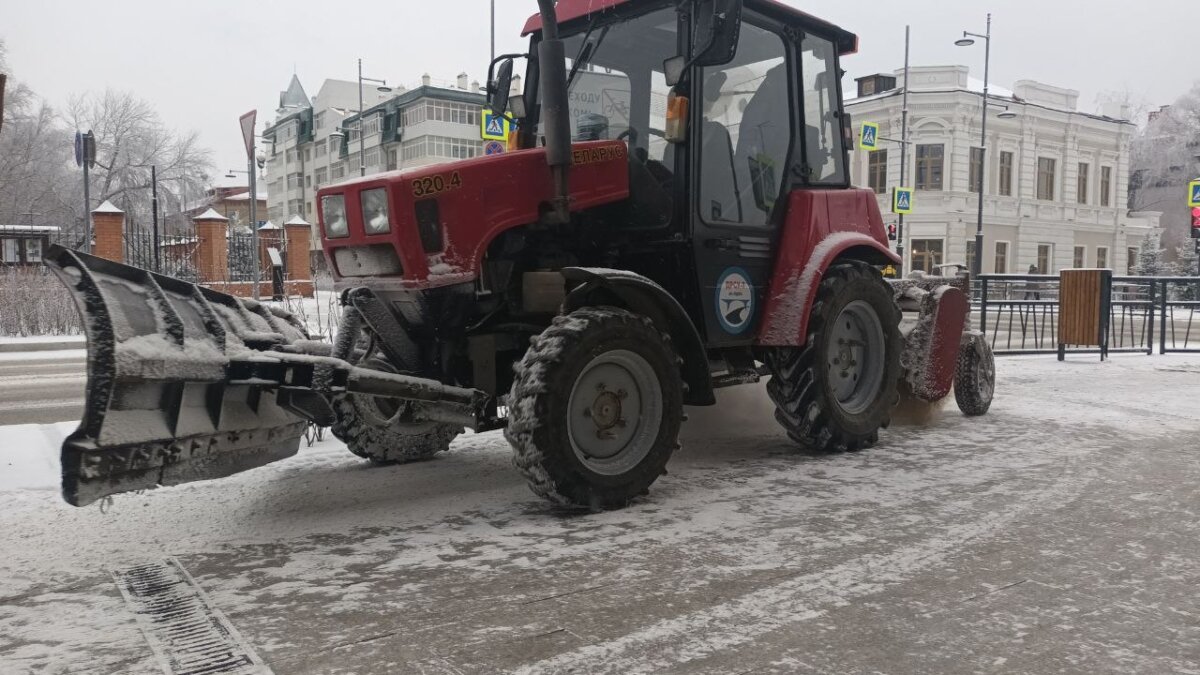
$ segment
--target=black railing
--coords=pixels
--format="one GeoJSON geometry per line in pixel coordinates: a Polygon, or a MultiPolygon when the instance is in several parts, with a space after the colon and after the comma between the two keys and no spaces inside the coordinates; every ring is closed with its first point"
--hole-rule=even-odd
{"type": "Polygon", "coordinates": [[[196,266],[199,241],[195,236],[161,235],[156,239],[151,233],[136,231],[124,233],[124,252],[126,264],[194,282],[199,278],[196,266]]]}
{"type": "MultiPolygon", "coordinates": [[[[1157,344],[1159,352],[1200,352],[1200,277],[1155,277],[1113,276],[1107,306],[1107,351],[1152,354],[1157,344]]],[[[1058,354],[1059,277],[1050,275],[988,274],[980,277],[975,288],[974,323],[987,335],[995,354],[1058,354]]],[[[1069,353],[1100,353],[1100,348],[1074,348],[1069,353]]]]}
{"type": "Polygon", "coordinates": [[[253,281],[257,275],[260,281],[267,278],[261,269],[262,265],[254,245],[254,237],[250,235],[230,235],[228,239],[228,259],[229,281],[253,281]]]}

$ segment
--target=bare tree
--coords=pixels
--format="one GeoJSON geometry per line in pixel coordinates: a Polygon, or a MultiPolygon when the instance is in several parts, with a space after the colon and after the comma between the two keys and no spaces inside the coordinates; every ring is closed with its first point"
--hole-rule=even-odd
{"type": "MultiPolygon", "coordinates": [[[[72,179],[68,167],[70,149],[54,110],[22,83],[10,79],[4,102],[5,127],[0,134],[0,222],[15,224],[49,224],[72,223],[77,209],[67,202],[72,179]]],[[[4,45],[0,41],[0,70],[5,70],[4,45]]]]}
{"type": "Polygon", "coordinates": [[[179,133],[168,128],[150,103],[129,92],[108,89],[102,93],[74,97],[69,104],[67,118],[76,129],[92,130],[96,137],[97,165],[92,174],[92,193],[96,200],[110,200],[126,211],[133,223],[150,221],[151,167],[156,167],[160,193],[160,211],[163,202],[171,200],[181,203],[185,193],[198,194],[203,190],[212,167],[209,151],[200,146],[197,133],[179,133]]]}

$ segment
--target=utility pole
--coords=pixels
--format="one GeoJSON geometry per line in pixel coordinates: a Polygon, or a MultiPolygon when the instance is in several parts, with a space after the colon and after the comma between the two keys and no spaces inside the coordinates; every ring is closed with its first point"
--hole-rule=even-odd
{"type": "Polygon", "coordinates": [[[362,67],[362,60],[360,57],[357,62],[358,68],[358,89],[359,101],[357,122],[357,126],[360,144],[360,177],[365,175],[365,138],[363,134],[363,118],[364,106],[362,88],[363,84],[362,67]]]}
{"type": "MultiPolygon", "coordinates": [[[[910,26],[906,25],[905,36],[904,84],[902,100],[901,152],[900,176],[899,181],[901,187],[905,187],[909,145],[908,126],[909,109],[908,104],[908,96],[910,85],[909,59],[910,55],[910,26]]],[[[899,213],[897,231],[897,253],[901,260],[898,272],[898,278],[904,278],[905,270],[904,254],[905,250],[904,215],[899,213]]]]}
{"type": "Polygon", "coordinates": [[[156,166],[151,164],[152,200],[152,237],[154,268],[155,273],[161,273],[160,246],[159,215],[158,190],[156,171],[156,166]]]}
{"type": "Polygon", "coordinates": [[[491,44],[491,61],[494,61],[496,52],[495,45],[495,0],[491,0],[490,6],[491,44]]]}

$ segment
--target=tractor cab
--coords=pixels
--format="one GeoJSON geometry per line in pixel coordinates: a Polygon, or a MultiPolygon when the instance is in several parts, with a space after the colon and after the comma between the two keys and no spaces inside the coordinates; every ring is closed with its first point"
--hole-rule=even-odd
{"type": "MultiPolygon", "coordinates": [[[[706,317],[701,326],[709,346],[748,343],[765,302],[775,263],[774,251],[787,218],[788,195],[796,190],[848,188],[846,136],[850,125],[842,110],[838,57],[856,49],[855,35],[773,1],[703,0],[692,3],[637,1],[599,3],[564,0],[557,3],[559,36],[564,48],[570,143],[618,139],[628,144],[629,196],[623,216],[613,220],[614,237],[639,236],[650,241],[686,242],[692,249],[685,264],[661,265],[662,251],[653,252],[636,270],[660,282],[677,297],[693,299],[691,310],[706,317]]],[[[512,56],[498,58],[491,100],[519,118],[521,147],[534,148],[547,142],[537,57],[529,60],[524,94],[505,102],[512,56]]],[[[542,35],[540,15],[530,18],[524,31],[532,36],[530,54],[537,54],[542,35]]]]}

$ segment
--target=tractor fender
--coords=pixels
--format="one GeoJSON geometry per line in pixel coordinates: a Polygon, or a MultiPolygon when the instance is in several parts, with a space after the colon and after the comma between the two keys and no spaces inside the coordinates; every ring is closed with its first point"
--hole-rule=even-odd
{"type": "Polygon", "coordinates": [[[649,317],[659,330],[668,333],[681,360],[681,375],[685,384],[684,403],[693,406],[707,406],[716,404],[707,354],[696,327],[680,303],[665,289],[647,277],[628,271],[598,268],[567,267],[561,271],[565,279],[575,285],[563,301],[563,312],[567,313],[586,306],[612,304],[615,300],[631,311],[649,317]]]}
{"type": "Polygon", "coordinates": [[[822,279],[831,266],[842,260],[856,260],[872,264],[900,263],[901,259],[885,245],[868,235],[860,232],[835,232],[827,235],[812,247],[803,264],[791,264],[781,255],[771,281],[765,304],[763,324],[757,344],[761,346],[780,347],[801,347],[806,341],[810,310],[822,279]]]}

